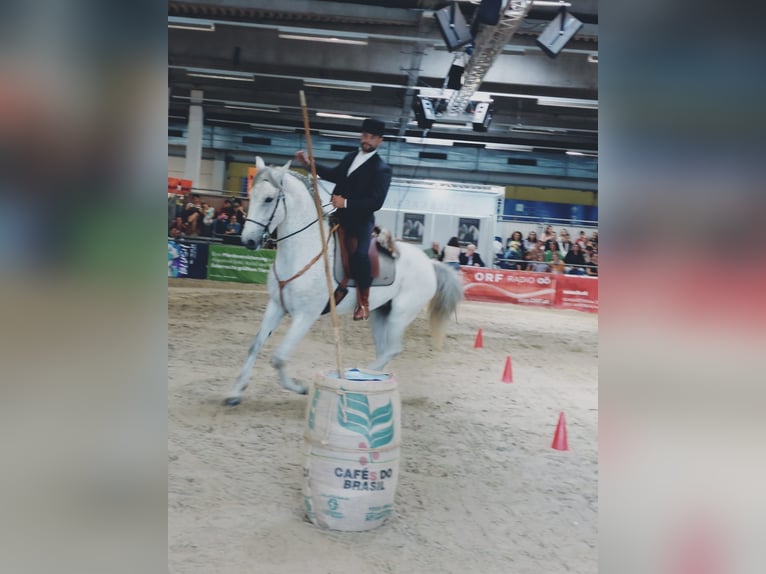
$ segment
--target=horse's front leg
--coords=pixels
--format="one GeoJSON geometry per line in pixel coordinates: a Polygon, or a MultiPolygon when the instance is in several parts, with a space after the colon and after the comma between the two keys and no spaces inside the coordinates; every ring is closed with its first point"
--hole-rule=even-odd
{"type": "Polygon", "coordinates": [[[318,319],[318,314],[301,314],[294,316],[291,324],[286,335],[277,349],[272,359],[272,364],[278,371],[282,387],[293,392],[300,394],[307,394],[308,387],[295,381],[288,376],[285,368],[288,359],[299,342],[304,338],[311,326],[318,319]]]}
{"type": "Polygon", "coordinates": [[[251,372],[256,360],[256,356],[268,338],[277,326],[285,314],[285,312],[281,305],[270,300],[267,306],[260,328],[253,341],[250,347],[247,359],[232,391],[229,396],[225,399],[224,404],[228,406],[234,406],[240,404],[243,391],[247,388],[251,372]]]}

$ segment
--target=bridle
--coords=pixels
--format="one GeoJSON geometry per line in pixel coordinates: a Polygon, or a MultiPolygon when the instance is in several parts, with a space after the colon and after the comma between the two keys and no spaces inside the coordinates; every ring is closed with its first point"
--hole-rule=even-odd
{"type": "Polygon", "coordinates": [[[264,241],[273,233],[268,229],[276,214],[280,201],[286,206],[284,192],[282,188],[281,182],[277,187],[272,180],[271,184],[278,188],[279,192],[277,196],[273,210],[268,220],[265,224],[250,218],[245,219],[246,222],[251,222],[264,228],[262,239],[264,241]]]}
{"type": "MultiPolygon", "coordinates": [[[[283,188],[282,181],[277,184],[272,180],[269,182],[280,190],[276,199],[274,208],[266,224],[260,222],[250,218],[245,219],[246,222],[251,222],[264,228],[262,239],[265,242],[273,232],[268,229],[275,216],[281,200],[286,211],[287,207],[283,188]]],[[[319,218],[316,218],[300,229],[274,240],[274,244],[296,235],[307,229],[314,224],[318,222],[319,218]]],[[[332,204],[330,203],[322,205],[322,208],[332,204]]],[[[292,173],[288,171],[287,173],[292,173]]]]}
{"type": "MultiPolygon", "coordinates": [[[[263,241],[270,237],[271,233],[269,227],[274,218],[279,205],[280,201],[283,203],[285,211],[287,210],[285,196],[283,188],[282,181],[277,184],[270,178],[270,183],[279,189],[274,208],[266,224],[247,217],[245,221],[249,221],[264,228],[263,241]]],[[[319,260],[323,253],[323,249],[314,257],[301,269],[288,279],[284,280],[280,280],[277,274],[276,267],[276,259],[273,263],[272,270],[279,286],[280,302],[284,310],[286,310],[283,298],[283,289],[288,283],[301,276],[319,260]]],[[[273,242],[277,243],[300,233],[319,221],[318,217],[300,229],[277,239],[273,242]]],[[[338,227],[337,224],[329,230],[328,240],[338,227]]],[[[322,205],[323,208],[330,204],[322,205]]]]}

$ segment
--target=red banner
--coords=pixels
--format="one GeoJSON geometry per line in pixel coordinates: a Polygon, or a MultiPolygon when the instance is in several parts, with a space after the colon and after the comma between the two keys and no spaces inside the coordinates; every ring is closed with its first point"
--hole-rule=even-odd
{"type": "Polygon", "coordinates": [[[186,194],[190,192],[192,188],[192,181],[185,179],[170,177],[168,177],[168,193],[186,194]]]}
{"type": "Polygon", "coordinates": [[[568,308],[591,312],[598,312],[598,279],[593,277],[570,275],[558,275],[555,304],[553,305],[559,308],[568,308]]]}
{"type": "Polygon", "coordinates": [[[591,312],[598,312],[598,279],[580,276],[485,268],[461,266],[461,274],[463,279],[465,298],[471,300],[493,302],[508,302],[518,304],[574,309],[591,312]]]}

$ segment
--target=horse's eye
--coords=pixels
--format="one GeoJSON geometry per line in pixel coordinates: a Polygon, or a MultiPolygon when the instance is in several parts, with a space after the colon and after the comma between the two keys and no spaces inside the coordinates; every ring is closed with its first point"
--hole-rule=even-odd
{"type": "Polygon", "coordinates": [[[264,201],[265,203],[269,203],[273,201],[274,198],[272,197],[266,197],[264,201]]]}

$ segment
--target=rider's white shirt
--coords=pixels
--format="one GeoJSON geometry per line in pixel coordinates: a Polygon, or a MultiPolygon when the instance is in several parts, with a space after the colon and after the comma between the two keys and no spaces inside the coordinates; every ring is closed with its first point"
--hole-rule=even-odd
{"type": "Polygon", "coordinates": [[[349,175],[365,162],[373,156],[378,150],[374,150],[368,153],[364,152],[360,149],[349,168],[347,175],[349,175]]]}

